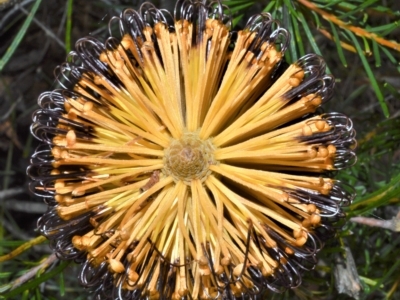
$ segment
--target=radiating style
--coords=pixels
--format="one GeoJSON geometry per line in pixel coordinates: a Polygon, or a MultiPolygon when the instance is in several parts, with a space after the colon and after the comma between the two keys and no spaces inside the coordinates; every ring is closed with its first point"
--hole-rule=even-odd
{"type": "Polygon", "coordinates": [[[354,196],[352,188],[332,178],[336,171],[355,163],[355,132],[350,119],[340,113],[324,113],[318,108],[332,96],[334,79],[325,73],[325,63],[321,57],[310,53],[289,66],[282,59],[289,41],[289,33],[266,13],[252,16],[242,31],[232,31],[229,10],[218,1],[184,1],[177,2],[174,16],[145,2],[138,11],[127,9],[110,21],[110,35],[118,25],[120,34],[101,41],[93,37],[80,39],[64,63],[57,68],[56,76],[62,88],[41,94],[39,101],[40,109],[34,114],[32,132],[42,143],[33,156],[28,172],[33,180],[33,191],[47,200],[50,210],[38,221],[38,227],[60,259],[74,259],[83,264],[79,279],[83,285],[92,289],[99,299],[252,299],[268,290],[279,291],[299,286],[303,271],[314,267],[317,253],[326,239],[334,235],[336,223],[343,217],[342,206],[348,204],[354,196]]]}

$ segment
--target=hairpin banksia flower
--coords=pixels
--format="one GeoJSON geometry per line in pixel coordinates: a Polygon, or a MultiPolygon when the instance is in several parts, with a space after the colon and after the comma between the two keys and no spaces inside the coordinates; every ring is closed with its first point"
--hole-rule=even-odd
{"type": "Polygon", "coordinates": [[[338,113],[324,113],[317,108],[331,97],[334,79],[325,73],[325,63],[321,57],[310,53],[290,66],[282,62],[289,38],[289,33],[266,13],[253,16],[242,31],[233,32],[230,28],[230,18],[220,1],[177,1],[174,17],[146,2],[138,11],[127,9],[111,20],[110,31],[118,24],[120,34],[113,35],[103,42],[92,37],[80,39],[64,64],[57,68],[57,76],[61,89],[43,93],[39,98],[40,109],[33,116],[32,133],[44,143],[34,153],[29,171],[35,192],[47,200],[50,210],[38,221],[38,227],[60,258],[77,260],[83,264],[79,278],[82,284],[95,290],[99,299],[251,299],[267,290],[280,291],[300,285],[303,270],[314,268],[317,253],[326,238],[334,233],[334,224],[343,217],[342,206],[350,202],[354,196],[351,188],[332,178],[334,172],[354,163],[355,132],[350,119],[338,113]]]}

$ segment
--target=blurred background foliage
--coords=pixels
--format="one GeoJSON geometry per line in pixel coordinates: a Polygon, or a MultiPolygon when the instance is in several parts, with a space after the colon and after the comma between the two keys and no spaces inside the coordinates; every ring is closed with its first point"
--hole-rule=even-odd
{"type": "MultiPolygon", "coordinates": [[[[325,107],[326,112],[333,110],[347,114],[353,121],[358,134],[358,163],[350,169],[338,173],[338,177],[347,184],[356,188],[358,195],[352,205],[346,209],[350,221],[344,224],[338,238],[326,246],[320,255],[319,263],[315,270],[305,274],[303,286],[280,295],[276,294],[265,295],[269,299],[400,299],[400,123],[400,2],[395,0],[275,0],[267,1],[232,0],[223,2],[230,7],[234,29],[241,29],[249,16],[267,10],[291,33],[292,39],[285,57],[288,62],[293,62],[306,53],[313,52],[322,55],[337,82],[335,96],[325,107]]],[[[30,156],[37,144],[29,133],[32,112],[37,109],[36,99],[41,92],[56,88],[52,70],[63,61],[77,39],[85,35],[106,36],[108,20],[126,7],[138,8],[141,1],[127,0],[13,0],[0,0],[0,241],[0,298],[15,299],[90,299],[90,294],[82,289],[76,279],[77,266],[73,263],[58,261],[35,230],[37,218],[47,209],[41,199],[34,199],[28,191],[29,181],[25,174],[30,156]]],[[[173,10],[174,0],[151,1],[157,6],[173,10]]]]}

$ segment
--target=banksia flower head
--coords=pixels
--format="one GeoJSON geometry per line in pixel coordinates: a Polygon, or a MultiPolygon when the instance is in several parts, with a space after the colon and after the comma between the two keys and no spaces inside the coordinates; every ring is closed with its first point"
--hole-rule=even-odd
{"type": "Polygon", "coordinates": [[[334,224],[343,217],[342,206],[350,202],[354,196],[351,188],[331,177],[339,170],[355,162],[355,133],[350,119],[338,113],[324,113],[318,108],[332,96],[334,78],[326,73],[323,58],[313,54],[306,55],[290,66],[282,60],[290,34],[266,13],[253,16],[242,31],[231,32],[231,20],[220,1],[177,1],[174,17],[146,2],[138,11],[128,8],[110,22],[110,31],[118,24],[120,34],[114,34],[104,42],[92,37],[80,39],[64,64],[57,68],[57,79],[63,88],[42,94],[39,99],[40,109],[33,116],[32,133],[43,143],[32,157],[32,164],[28,171],[33,180],[33,191],[46,199],[50,209],[38,222],[39,229],[50,241],[51,246],[61,259],[73,259],[83,264],[79,278],[83,285],[94,289],[99,299],[251,299],[267,290],[279,291],[299,286],[304,269],[312,269],[324,240],[335,232],[334,224]]]}

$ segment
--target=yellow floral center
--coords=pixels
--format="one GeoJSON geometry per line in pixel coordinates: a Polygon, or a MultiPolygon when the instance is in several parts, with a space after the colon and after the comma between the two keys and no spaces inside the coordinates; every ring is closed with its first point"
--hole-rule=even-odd
{"type": "Polygon", "coordinates": [[[215,148],[210,139],[204,140],[200,139],[197,133],[187,132],[182,135],[181,138],[172,140],[169,147],[165,149],[164,164],[165,173],[173,177],[175,181],[182,181],[190,186],[191,180],[198,179],[204,182],[210,173],[209,166],[217,163],[214,157],[214,152],[215,148]]]}

